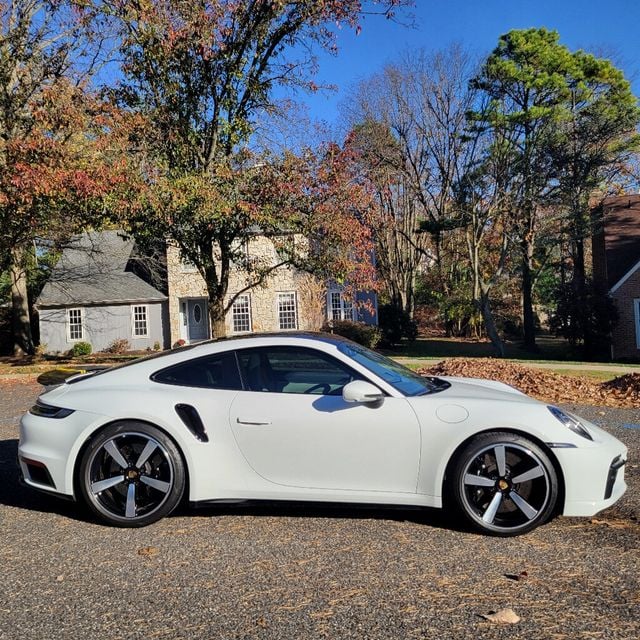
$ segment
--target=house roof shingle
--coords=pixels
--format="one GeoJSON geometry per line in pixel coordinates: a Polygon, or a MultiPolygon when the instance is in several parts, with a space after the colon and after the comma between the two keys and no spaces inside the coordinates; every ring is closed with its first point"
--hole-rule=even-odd
{"type": "Polygon", "coordinates": [[[65,248],[48,281],[45,285],[36,303],[38,307],[157,301],[166,300],[166,296],[132,272],[126,271],[135,243],[119,231],[111,230],[98,232],[93,231],[74,237],[65,248]]]}

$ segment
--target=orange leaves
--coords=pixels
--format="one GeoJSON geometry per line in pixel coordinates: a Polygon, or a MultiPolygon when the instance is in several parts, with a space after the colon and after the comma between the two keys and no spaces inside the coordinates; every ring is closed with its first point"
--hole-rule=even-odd
{"type": "Polygon", "coordinates": [[[422,369],[418,372],[423,375],[450,376],[484,378],[504,382],[542,401],[557,403],[589,404],[599,406],[622,407],[634,408],[640,404],[640,374],[627,374],[606,382],[599,382],[591,378],[561,375],[553,372],[501,360],[486,358],[465,359],[461,358],[451,358],[431,367],[422,369]]]}
{"type": "Polygon", "coordinates": [[[128,192],[138,183],[128,151],[130,133],[134,125],[124,126],[128,119],[136,120],[66,79],[60,79],[38,91],[29,107],[28,126],[18,130],[2,146],[2,170],[0,174],[0,221],[4,221],[5,244],[23,242],[35,235],[52,235],[58,231],[71,232],[75,225],[90,224],[99,225],[106,208],[117,208],[128,201],[128,192]]]}

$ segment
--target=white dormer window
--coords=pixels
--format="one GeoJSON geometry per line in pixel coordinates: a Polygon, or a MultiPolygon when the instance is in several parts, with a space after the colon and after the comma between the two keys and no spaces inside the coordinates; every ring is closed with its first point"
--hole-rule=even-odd
{"type": "Polygon", "coordinates": [[[197,268],[195,264],[189,260],[186,256],[180,255],[180,272],[186,273],[197,272],[197,268]]]}

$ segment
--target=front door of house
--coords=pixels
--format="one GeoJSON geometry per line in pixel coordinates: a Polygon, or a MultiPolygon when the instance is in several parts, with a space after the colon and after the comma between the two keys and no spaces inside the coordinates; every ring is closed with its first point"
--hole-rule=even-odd
{"type": "Polygon", "coordinates": [[[186,300],[186,312],[188,331],[188,338],[189,342],[193,342],[207,339],[209,336],[209,324],[208,320],[206,299],[200,298],[198,299],[190,299],[186,300]]]}

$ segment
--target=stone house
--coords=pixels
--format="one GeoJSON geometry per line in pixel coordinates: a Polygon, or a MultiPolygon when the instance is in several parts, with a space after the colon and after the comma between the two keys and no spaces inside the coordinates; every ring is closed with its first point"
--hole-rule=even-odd
{"type": "Polygon", "coordinates": [[[600,285],[603,290],[607,291],[618,309],[619,319],[611,334],[611,357],[615,360],[640,360],[640,195],[624,195],[605,199],[601,206],[602,224],[592,238],[593,273],[594,282],[600,285]]]}
{"type": "MultiPolygon", "coordinates": [[[[226,317],[227,336],[244,333],[295,330],[319,330],[326,320],[355,320],[372,324],[376,323],[377,300],[374,293],[357,292],[355,305],[344,296],[339,285],[319,283],[311,276],[292,267],[278,267],[263,285],[244,291],[247,286],[246,275],[238,270],[231,271],[227,299],[227,303],[237,295],[226,317]]],[[[195,267],[181,260],[178,247],[167,245],[167,274],[169,329],[172,345],[179,340],[190,342],[210,338],[207,308],[207,295],[205,283],[195,267]]],[[[255,233],[248,238],[243,247],[247,257],[273,264],[278,260],[274,244],[267,236],[255,233]]]]}
{"type": "MultiPolygon", "coordinates": [[[[138,254],[134,242],[117,230],[84,234],[76,238],[64,251],[35,305],[39,312],[41,341],[49,351],[66,351],[82,340],[90,342],[94,351],[104,350],[117,339],[127,339],[133,349],[167,348],[182,340],[187,343],[208,339],[211,335],[205,282],[195,267],[182,260],[178,249],[170,244],[166,245],[166,253],[150,268],[147,260],[138,254]]],[[[227,334],[295,330],[319,330],[326,320],[356,320],[375,325],[377,316],[377,300],[375,294],[366,292],[356,293],[355,304],[344,295],[341,287],[331,283],[320,283],[310,275],[290,267],[277,268],[264,284],[245,291],[248,283],[240,270],[233,270],[230,276],[228,302],[238,293],[226,318],[227,334]]],[[[243,245],[248,256],[267,263],[277,260],[275,246],[268,237],[254,232],[243,245]]]]}

